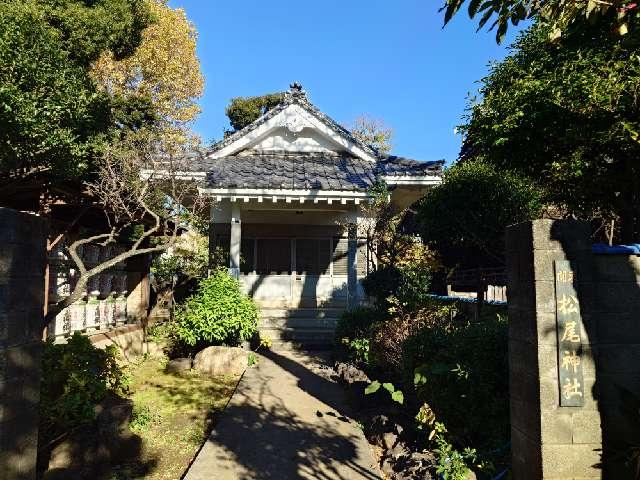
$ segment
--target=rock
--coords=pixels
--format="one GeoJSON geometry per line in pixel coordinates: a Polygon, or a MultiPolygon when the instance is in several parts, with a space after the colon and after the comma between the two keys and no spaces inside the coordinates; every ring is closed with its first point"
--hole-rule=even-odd
{"type": "Polygon", "coordinates": [[[355,383],[362,382],[368,384],[370,383],[370,380],[366,373],[359,369],[351,363],[339,362],[335,362],[334,368],[340,379],[344,382],[350,385],[355,383]]]}
{"type": "Polygon", "coordinates": [[[99,432],[111,432],[116,434],[127,430],[132,415],[133,407],[133,400],[113,396],[107,396],[102,402],[95,407],[97,428],[99,432]]]}
{"type": "Polygon", "coordinates": [[[177,374],[185,372],[191,370],[192,366],[192,360],[189,358],[178,358],[172,360],[168,362],[165,368],[165,372],[172,374],[177,374]]]}
{"type": "Polygon", "coordinates": [[[111,464],[119,464],[136,460],[141,450],[142,440],[128,429],[133,405],[131,400],[114,397],[108,397],[95,408],[96,414],[96,422],[72,431],[69,435],[58,442],[48,451],[39,452],[45,459],[48,453],[48,469],[43,478],[47,480],[64,480],[72,478],[76,480],[94,479],[98,473],[109,471],[111,464]]]}
{"type": "Polygon", "coordinates": [[[391,459],[387,458],[385,458],[382,463],[381,468],[384,474],[386,474],[388,477],[393,478],[394,474],[394,466],[391,459]]]}
{"type": "Polygon", "coordinates": [[[393,446],[388,453],[397,461],[401,459],[411,457],[411,452],[409,448],[402,442],[397,442],[397,444],[393,446]]]}
{"type": "Polygon", "coordinates": [[[465,479],[466,480],[475,480],[477,479],[476,475],[473,471],[469,470],[465,479]]]}
{"type": "Polygon", "coordinates": [[[393,449],[393,448],[396,443],[398,439],[398,437],[395,433],[391,432],[387,432],[382,435],[382,445],[386,450],[390,450],[393,449]]]}
{"type": "Polygon", "coordinates": [[[235,375],[241,375],[248,366],[248,359],[249,351],[238,347],[212,346],[204,349],[195,356],[193,363],[193,368],[201,373],[214,376],[235,375]]]}

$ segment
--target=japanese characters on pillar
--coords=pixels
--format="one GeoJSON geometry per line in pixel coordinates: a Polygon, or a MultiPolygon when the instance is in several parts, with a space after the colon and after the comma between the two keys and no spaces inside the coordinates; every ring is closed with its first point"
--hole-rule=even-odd
{"type": "Polygon", "coordinates": [[[575,276],[569,261],[555,261],[556,318],[558,342],[558,360],[560,400],[560,406],[573,407],[584,405],[584,387],[582,361],[582,321],[578,297],[574,284],[575,276]]]}

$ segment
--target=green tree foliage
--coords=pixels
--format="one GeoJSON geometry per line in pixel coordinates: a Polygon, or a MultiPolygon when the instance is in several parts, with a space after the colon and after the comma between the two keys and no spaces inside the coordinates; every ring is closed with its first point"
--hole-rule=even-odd
{"type": "Polygon", "coordinates": [[[231,100],[225,111],[228,118],[233,129],[231,133],[240,130],[253,122],[262,115],[277,105],[283,98],[284,93],[272,93],[259,96],[245,97],[236,97],[231,100]]]}
{"type": "Polygon", "coordinates": [[[490,73],[481,83],[482,101],[471,104],[466,124],[462,128],[465,134],[461,157],[465,159],[483,159],[500,170],[515,170],[544,187],[548,201],[567,209],[567,214],[574,214],[584,218],[616,216],[623,220],[623,238],[628,241],[640,235],[640,103],[636,94],[640,85],[639,33],[634,29],[621,40],[593,25],[576,30],[559,45],[547,43],[549,27],[535,25],[517,39],[507,59],[492,66],[490,73]]]}
{"type": "MultiPolygon", "coordinates": [[[[468,0],[467,5],[469,17],[474,18],[479,17],[478,31],[488,24],[490,30],[496,29],[496,42],[501,43],[510,25],[517,26],[521,21],[533,18],[543,21],[550,27],[548,31],[547,39],[555,40],[574,28],[588,22],[592,24],[597,23],[606,31],[614,31],[619,35],[626,35],[639,15],[636,0],[584,0],[576,1],[554,0],[468,0]]],[[[446,0],[441,9],[444,13],[444,20],[445,26],[465,3],[465,0],[446,0]]]]}
{"type": "Polygon", "coordinates": [[[177,337],[185,344],[191,346],[206,344],[236,344],[241,341],[250,339],[257,330],[258,309],[253,301],[241,291],[238,282],[231,277],[224,269],[219,269],[212,276],[201,281],[197,293],[177,309],[175,316],[177,337]]]}
{"type": "Polygon", "coordinates": [[[423,240],[434,247],[441,254],[444,265],[452,267],[459,263],[469,267],[499,265],[503,263],[504,241],[505,226],[538,217],[542,206],[540,192],[528,182],[507,171],[499,171],[489,164],[481,161],[467,161],[453,166],[445,172],[443,182],[428,193],[419,206],[419,215],[423,229],[423,240]]]}
{"type": "Polygon", "coordinates": [[[140,120],[147,103],[140,99],[126,104],[98,92],[88,73],[89,64],[105,49],[110,49],[120,56],[130,54],[140,40],[140,32],[149,20],[141,0],[104,0],[98,1],[58,0],[38,1],[28,0],[20,2],[4,0],[0,2],[0,132],[0,170],[5,177],[45,171],[54,178],[76,178],[90,170],[91,160],[106,141],[110,132],[116,125],[140,120]]]}
{"type": "Polygon", "coordinates": [[[66,344],[46,343],[43,351],[41,394],[41,413],[42,433],[48,438],[61,431],[92,421],[95,416],[95,407],[109,393],[122,396],[127,394],[130,381],[126,371],[117,364],[117,347],[112,345],[103,350],[93,346],[88,338],[76,331],[66,344]]]}

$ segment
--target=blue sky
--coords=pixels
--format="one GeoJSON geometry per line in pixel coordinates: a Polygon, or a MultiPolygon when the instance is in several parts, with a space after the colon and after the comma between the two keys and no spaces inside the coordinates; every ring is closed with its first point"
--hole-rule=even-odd
{"type": "Polygon", "coordinates": [[[394,154],[423,160],[446,159],[449,163],[456,158],[462,138],[453,131],[464,113],[467,95],[477,90],[477,81],[487,73],[487,63],[503,57],[514,32],[510,32],[503,46],[496,45],[493,32],[475,32],[475,25],[463,12],[443,29],[438,0],[368,0],[283,1],[279,0],[169,0],[171,7],[183,7],[199,31],[198,51],[206,81],[205,94],[201,101],[202,113],[194,128],[205,141],[220,139],[228,121],[223,112],[230,98],[285,90],[293,80],[302,83],[313,103],[338,122],[347,124],[362,113],[381,119],[394,130],[394,154]]]}

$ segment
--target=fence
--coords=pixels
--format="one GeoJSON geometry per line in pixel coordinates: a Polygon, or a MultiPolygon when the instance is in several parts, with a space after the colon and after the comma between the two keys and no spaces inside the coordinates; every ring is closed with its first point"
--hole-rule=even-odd
{"type": "Polygon", "coordinates": [[[503,302],[507,301],[507,282],[505,268],[475,268],[473,269],[466,269],[456,270],[447,278],[447,292],[449,296],[464,298],[478,298],[478,292],[482,291],[484,300],[488,302],[495,301],[503,302]]]}
{"type": "MultiPolygon", "coordinates": [[[[148,303],[147,282],[144,266],[138,261],[122,262],[90,279],[82,298],[59,313],[47,328],[47,337],[55,339],[62,339],[77,331],[90,334],[107,332],[126,323],[136,323],[146,312],[148,303]]],[[[48,305],[54,304],[70,294],[77,284],[79,273],[73,260],[68,256],[66,243],[61,242],[48,255],[49,274],[48,279],[48,305]]],[[[88,269],[126,251],[125,245],[118,244],[105,246],[88,244],[79,248],[78,253],[88,269]]]]}

